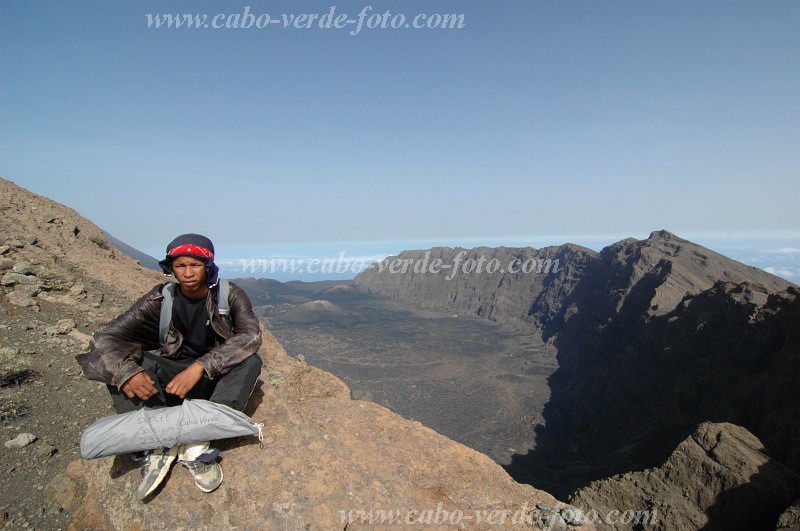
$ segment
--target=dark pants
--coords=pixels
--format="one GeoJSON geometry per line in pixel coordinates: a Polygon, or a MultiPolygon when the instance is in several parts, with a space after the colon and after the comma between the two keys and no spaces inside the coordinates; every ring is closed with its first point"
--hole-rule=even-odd
{"type": "MultiPolygon", "coordinates": [[[[227,373],[210,381],[205,375],[186,396],[187,399],[203,399],[228,406],[239,411],[243,411],[254,388],[261,371],[262,362],[258,354],[253,354],[227,373]]],[[[142,366],[154,381],[154,386],[159,392],[145,402],[135,396],[131,399],[115,386],[108,386],[116,413],[123,413],[138,410],[144,407],[156,408],[180,405],[182,399],[175,395],[169,394],[164,391],[169,382],[179,373],[191,365],[196,360],[190,359],[175,360],[163,357],[146,350],[143,354],[142,366]]]]}

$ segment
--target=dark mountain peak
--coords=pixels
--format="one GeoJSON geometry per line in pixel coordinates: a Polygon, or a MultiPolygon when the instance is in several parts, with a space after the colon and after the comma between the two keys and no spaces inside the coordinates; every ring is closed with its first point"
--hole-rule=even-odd
{"type": "Polygon", "coordinates": [[[566,243],[558,246],[550,246],[541,248],[540,251],[551,250],[555,254],[573,255],[580,254],[592,256],[596,257],[599,253],[587,247],[572,243],[566,243]]]}
{"type": "Polygon", "coordinates": [[[673,310],[687,294],[695,294],[710,288],[719,280],[736,283],[749,282],[762,285],[769,293],[786,289],[791,283],[767,272],[741,263],[688,240],[683,239],[665,230],[652,232],[649,238],[644,240],[626,239],[604,248],[600,253],[602,265],[598,271],[591,297],[605,298],[602,293],[608,294],[615,303],[614,315],[627,305],[630,310],[647,315],[663,315],[673,310]]]}
{"type": "Polygon", "coordinates": [[[678,240],[682,242],[689,242],[686,240],[684,240],[676,235],[664,229],[660,229],[662,230],[652,231],[647,239],[648,240],[666,240],[664,241],[673,240],[678,240]]]}

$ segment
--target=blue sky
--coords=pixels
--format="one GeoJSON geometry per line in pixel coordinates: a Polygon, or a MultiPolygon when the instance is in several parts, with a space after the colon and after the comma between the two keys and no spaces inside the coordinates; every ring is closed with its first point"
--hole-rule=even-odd
{"type": "Polygon", "coordinates": [[[0,176],[68,205],[123,241],[144,249],[159,249],[178,232],[205,232],[222,247],[308,245],[336,242],[534,242],[549,238],[643,237],[663,227],[685,237],[701,234],[796,239],[800,234],[797,200],[800,184],[800,2],[753,2],[373,2],[23,2],[0,0],[0,176]],[[147,29],[147,13],[236,14],[249,5],[254,14],[326,14],[331,6],[353,18],[366,6],[398,15],[464,14],[462,29],[362,29],[286,29],[274,24],[264,29],[147,29]]]}

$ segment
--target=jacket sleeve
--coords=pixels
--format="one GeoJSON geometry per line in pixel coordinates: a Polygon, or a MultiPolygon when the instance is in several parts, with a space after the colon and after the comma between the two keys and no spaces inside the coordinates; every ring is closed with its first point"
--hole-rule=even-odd
{"type": "Polygon", "coordinates": [[[159,348],[158,331],[159,316],[162,298],[160,292],[162,285],[157,285],[135,303],[127,310],[94,334],[91,352],[75,356],[87,378],[100,381],[121,388],[124,383],[141,370],[142,349],[153,350],[159,348]]]}
{"type": "MultiPolygon", "coordinates": [[[[258,318],[253,311],[249,298],[243,290],[234,284],[230,283],[229,301],[230,311],[234,326],[234,332],[224,342],[196,360],[202,365],[210,379],[227,373],[234,367],[250,356],[256,354],[262,343],[262,335],[258,318]]],[[[215,321],[221,321],[217,315],[215,321]]]]}

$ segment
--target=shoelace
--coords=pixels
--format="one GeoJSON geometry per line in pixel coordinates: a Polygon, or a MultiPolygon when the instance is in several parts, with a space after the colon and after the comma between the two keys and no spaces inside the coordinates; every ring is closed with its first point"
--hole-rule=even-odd
{"type": "Polygon", "coordinates": [[[210,464],[195,460],[196,461],[184,461],[183,464],[193,472],[201,473],[207,470],[210,466],[210,464]]]}

